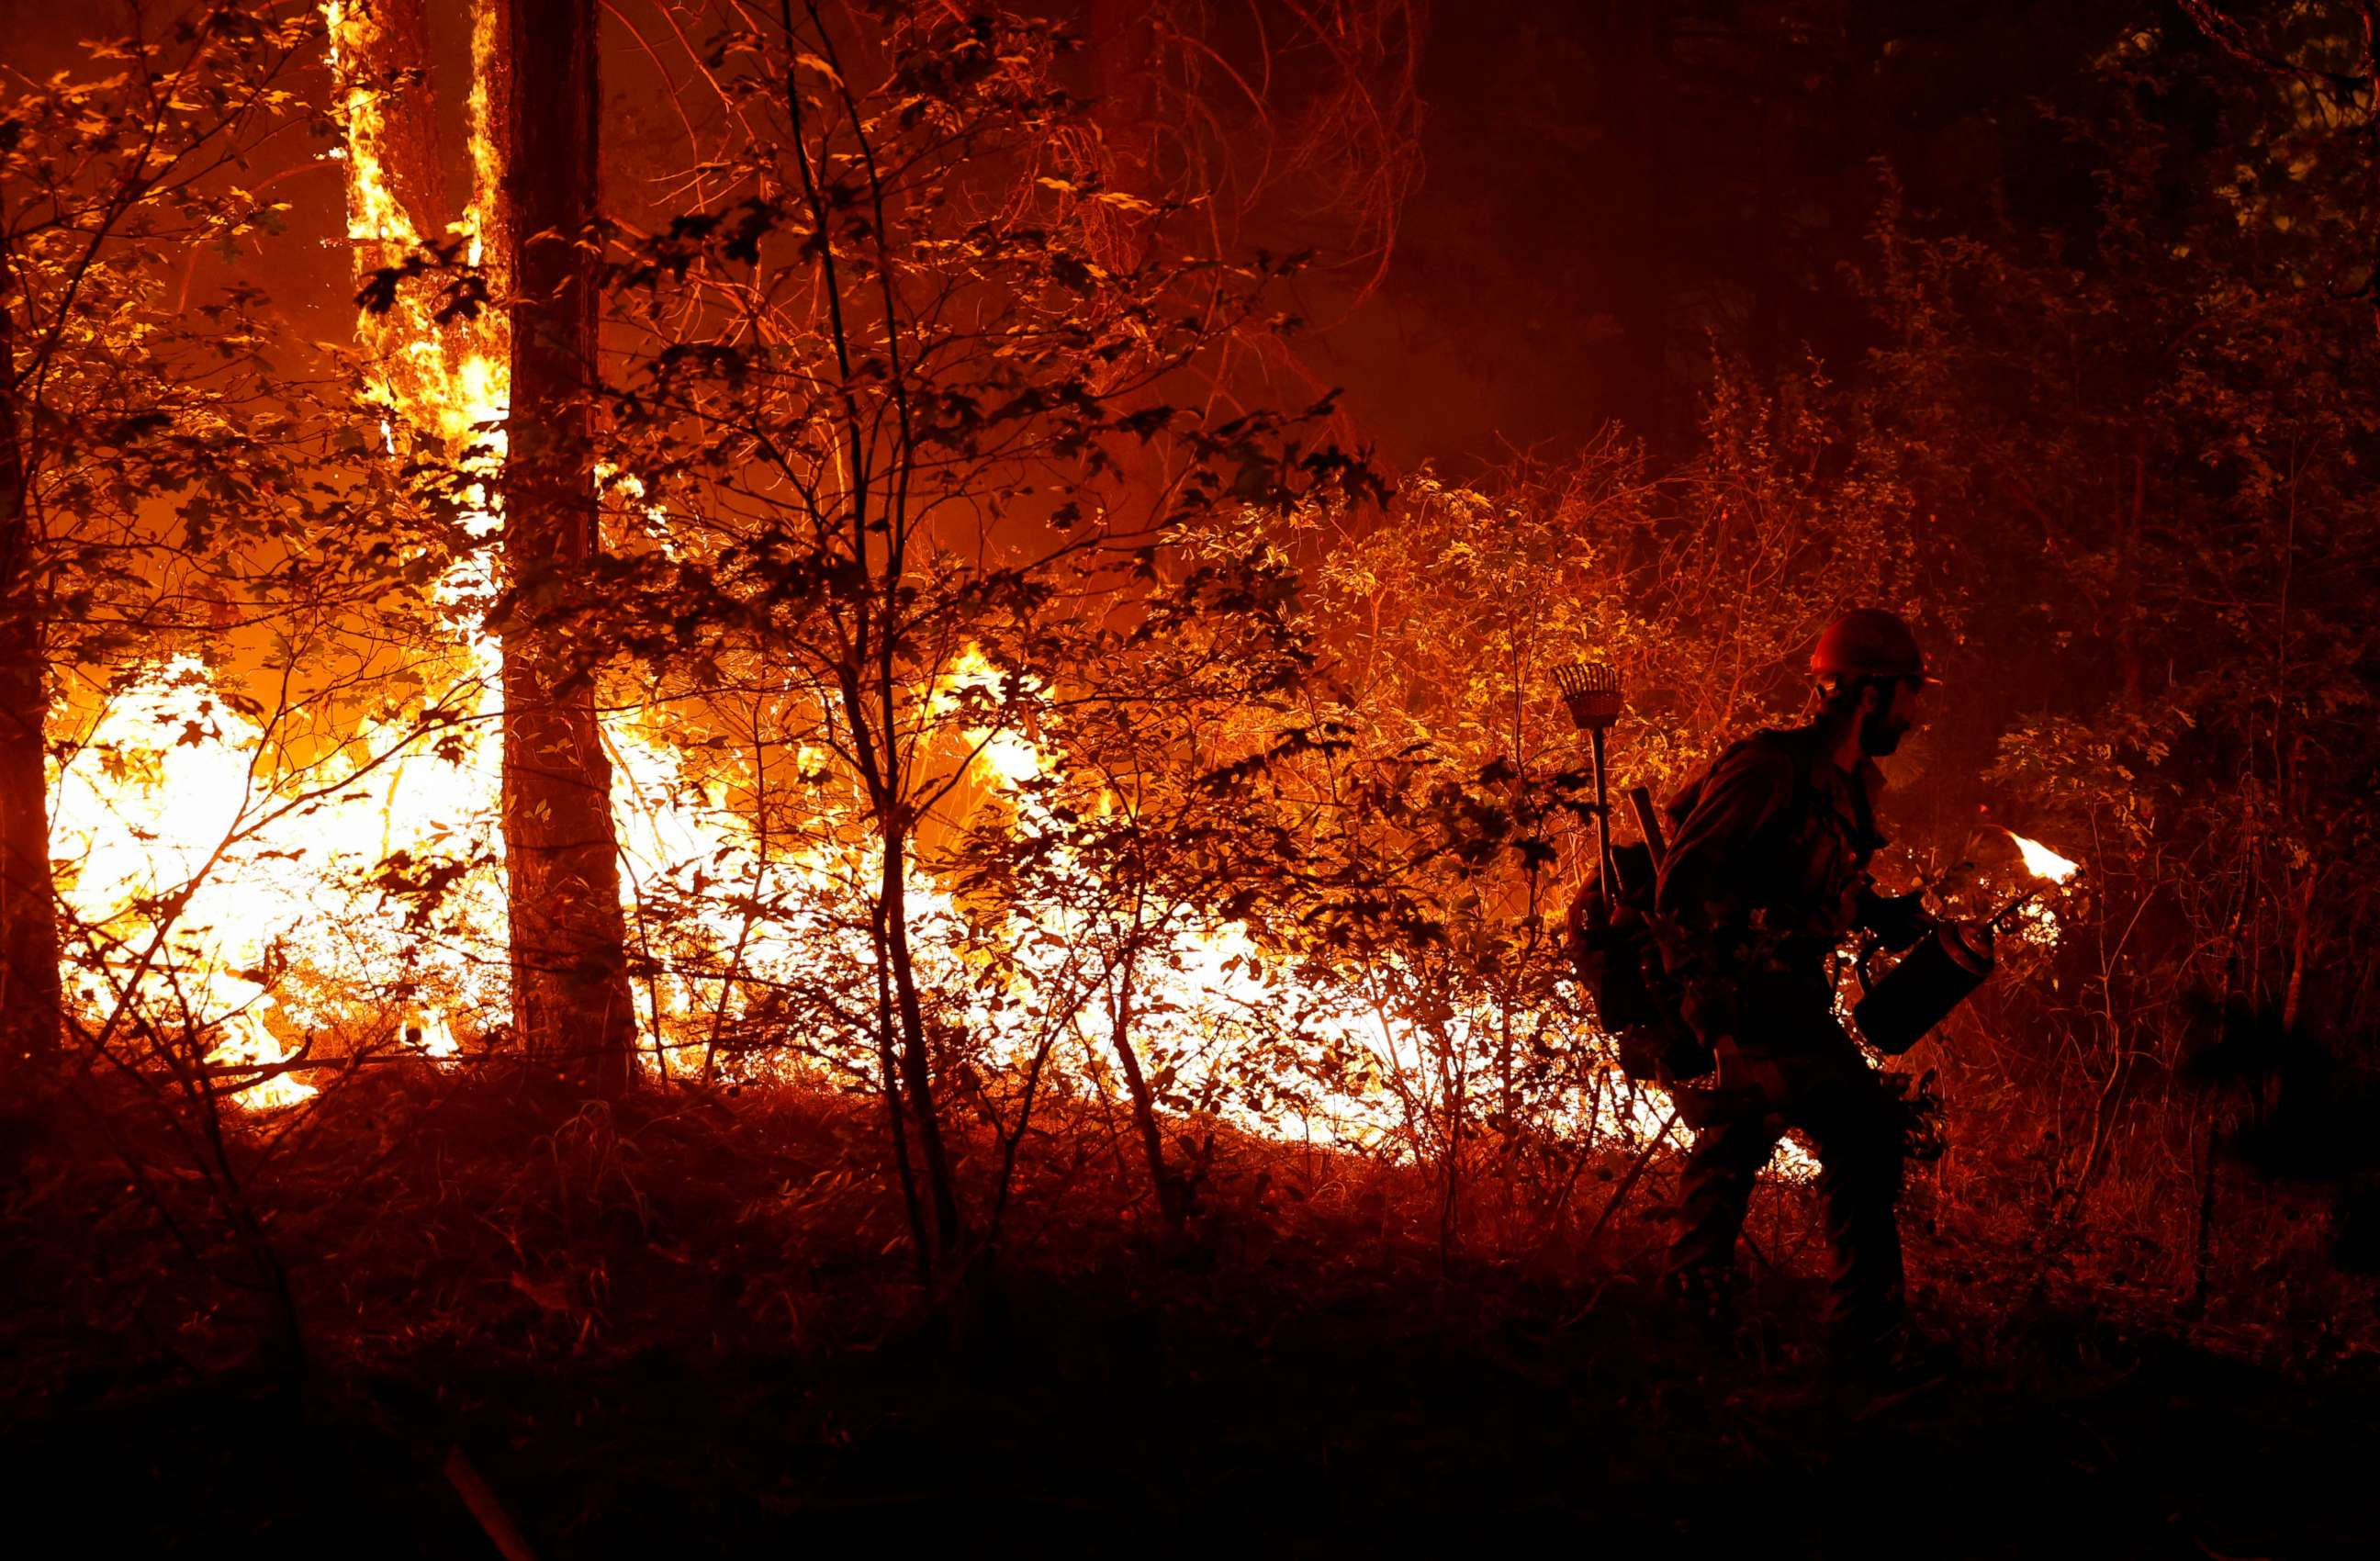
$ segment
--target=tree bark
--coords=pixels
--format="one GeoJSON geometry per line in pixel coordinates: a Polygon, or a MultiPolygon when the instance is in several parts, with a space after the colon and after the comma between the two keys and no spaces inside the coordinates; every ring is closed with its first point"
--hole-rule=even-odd
{"type": "Polygon", "coordinates": [[[598,327],[594,267],[577,237],[596,212],[599,104],[595,0],[512,0],[508,9],[510,112],[504,174],[514,295],[510,309],[512,367],[504,527],[508,585],[503,631],[503,795],[516,1032],[528,1053],[560,1063],[610,1099],[627,1085],[635,1039],[607,761],[595,712],[590,659],[576,653],[564,612],[575,576],[595,551],[599,510],[593,478],[593,405],[598,327]]]}
{"type": "Polygon", "coordinates": [[[60,947],[50,859],[45,759],[47,682],[18,403],[10,270],[0,257],[0,1105],[14,1105],[27,1078],[45,1071],[59,1047],[61,1017],[60,947]]]}

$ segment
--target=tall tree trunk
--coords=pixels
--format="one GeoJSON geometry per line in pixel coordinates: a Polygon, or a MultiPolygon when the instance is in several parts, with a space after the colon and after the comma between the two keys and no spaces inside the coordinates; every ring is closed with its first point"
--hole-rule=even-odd
{"type": "Polygon", "coordinates": [[[60,949],[50,862],[45,761],[47,684],[18,403],[12,315],[13,271],[5,255],[0,255],[0,1107],[13,1107],[28,1077],[45,1071],[58,1046],[61,1018],[60,949]]]}
{"type": "Polygon", "coordinates": [[[907,1140],[907,1114],[903,1102],[896,1060],[900,1047],[896,1037],[897,1021],[891,970],[890,948],[882,896],[878,896],[871,922],[872,950],[876,961],[877,1029],[880,1076],[890,1144],[912,1240],[917,1278],[921,1284],[931,1281],[934,1266],[936,1242],[918,1190],[907,1140]]]}
{"type": "Polygon", "coordinates": [[[599,105],[595,0],[510,0],[509,16],[510,111],[504,176],[515,294],[510,310],[513,365],[505,474],[504,555],[509,575],[504,626],[503,819],[506,851],[516,1032],[526,1050],[578,1071],[607,1099],[626,1087],[635,1040],[608,763],[594,708],[590,659],[576,653],[563,612],[575,575],[595,550],[598,513],[591,462],[598,324],[593,265],[576,239],[596,211],[599,105]]]}

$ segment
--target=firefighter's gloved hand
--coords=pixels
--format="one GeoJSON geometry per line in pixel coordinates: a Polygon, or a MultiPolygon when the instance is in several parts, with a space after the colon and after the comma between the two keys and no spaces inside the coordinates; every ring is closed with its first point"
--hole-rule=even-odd
{"type": "Polygon", "coordinates": [[[1880,896],[1871,888],[1861,890],[1858,923],[1873,933],[1885,950],[1895,954],[1905,952],[1935,929],[1935,921],[1925,907],[1922,891],[1893,897],[1880,896]]]}

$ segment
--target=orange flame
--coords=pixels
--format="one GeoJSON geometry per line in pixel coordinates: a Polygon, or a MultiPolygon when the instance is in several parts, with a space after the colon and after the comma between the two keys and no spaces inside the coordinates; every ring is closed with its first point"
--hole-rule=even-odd
{"type": "Polygon", "coordinates": [[[2004,830],[2018,847],[2028,874],[2059,884],[2067,883],[2080,869],[2080,864],[2059,854],[2040,842],[2008,830],[2004,830]]]}
{"type": "MultiPolygon", "coordinates": [[[[395,749],[395,761],[350,774],[335,756],[308,778],[283,776],[270,756],[281,735],[220,705],[204,666],[173,663],[132,689],[58,773],[57,842],[78,865],[68,890],[86,924],[138,931],[161,897],[181,907],[171,966],[147,982],[184,1002],[222,1065],[268,1069],[289,1059],[284,1041],[335,1023],[341,1008],[378,1000],[407,1049],[433,1063],[459,1057],[475,1016],[501,1016],[508,1003],[504,887],[498,864],[482,859],[445,902],[453,918],[433,939],[409,939],[375,886],[377,863],[454,858],[458,841],[501,849],[498,650],[478,633],[456,647],[450,672],[486,690],[456,704],[461,724],[430,752],[369,722],[348,734],[358,753],[395,749]],[[285,825],[226,853],[246,822],[294,787],[320,793],[285,825]],[[277,964],[330,979],[268,990],[242,972],[277,964]]],[[[728,899],[691,897],[670,926],[733,956],[747,983],[793,986],[818,962],[857,964],[872,957],[843,906],[876,877],[871,848],[856,836],[768,851],[717,782],[698,783],[666,742],[616,715],[604,720],[630,926],[645,938],[644,888],[679,876],[742,886],[743,913],[728,899]]],[[[1484,1057],[1498,1040],[1492,1013],[1453,1016],[1437,1041],[1390,1019],[1353,983],[1314,983],[1259,948],[1245,927],[1183,913],[1140,977],[1162,989],[1142,1002],[1135,1040],[1193,1069],[1228,1050],[1228,1035],[1247,1017],[1295,1012],[1301,1035],[1362,1058],[1372,1080],[1427,1081],[1436,1044],[1484,1057]]],[[[465,518],[481,535],[503,524],[495,481],[504,455],[509,357],[500,309],[466,327],[441,327],[411,293],[365,333],[377,359],[370,393],[394,447],[401,427],[490,478],[465,518]]],[[[385,174],[382,103],[356,71],[376,42],[369,7],[325,0],[348,187],[348,231],[363,266],[391,263],[420,237],[385,174]]],[[[1268,1100],[1219,1106],[1218,1114],[1256,1130],[1393,1150],[1403,1084],[1354,1082],[1315,1089],[1301,1107],[1268,1100]]],[[[909,903],[929,984],[954,996],[968,1030],[1026,1056],[1034,1037],[1014,1028],[1019,1006],[987,998],[958,932],[966,918],[950,893],[924,883],[909,903]]],[[[726,1001],[719,978],[672,974],[662,960],[638,1013],[644,1041],[655,1055],[697,1055],[726,1001]]],[[[1021,914],[1010,929],[1017,985],[1044,987],[1083,979],[1084,919],[1062,909],[1021,914]]],[[[475,197],[452,232],[469,238],[475,262],[493,224],[495,157],[485,78],[494,6],[476,5],[471,116],[475,197]]],[[[998,723],[963,730],[981,788],[1031,809],[1026,785],[1060,762],[1027,732],[998,723]]],[[[1633,1091],[1576,1105],[1571,1126],[1649,1139],[1667,1128],[1657,1096],[1633,1091]]],[[[943,717],[1001,684],[1004,671],[970,646],[923,693],[943,717]]],[[[289,1106],[315,1093],[293,1074],[265,1072],[233,1096],[247,1108],[289,1106]]],[[[456,599],[485,593],[490,582],[461,570],[443,585],[456,599]]],[[[603,473],[606,483],[641,505],[644,490],[632,474],[603,473]]],[[[1069,1023],[1093,1056],[1110,1040],[1079,1016],[1069,1023]]]]}

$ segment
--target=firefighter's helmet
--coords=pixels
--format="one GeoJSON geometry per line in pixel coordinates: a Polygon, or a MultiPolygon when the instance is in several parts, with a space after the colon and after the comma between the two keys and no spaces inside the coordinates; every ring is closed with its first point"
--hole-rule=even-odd
{"type": "Polygon", "coordinates": [[[1927,674],[1921,647],[1912,631],[1900,616],[1881,609],[1860,609],[1847,612],[1834,622],[1820,637],[1811,658],[1811,673],[1819,678],[1906,678],[1925,679],[1927,674]]]}

